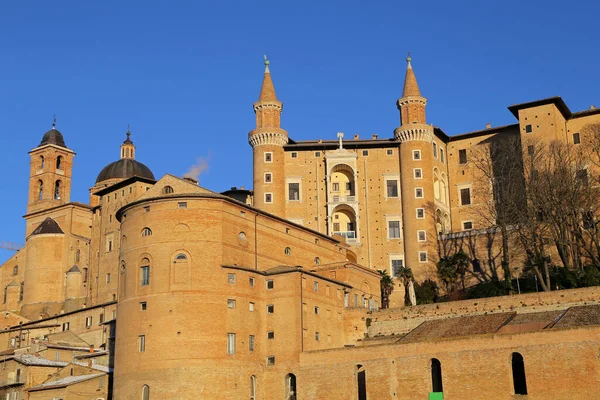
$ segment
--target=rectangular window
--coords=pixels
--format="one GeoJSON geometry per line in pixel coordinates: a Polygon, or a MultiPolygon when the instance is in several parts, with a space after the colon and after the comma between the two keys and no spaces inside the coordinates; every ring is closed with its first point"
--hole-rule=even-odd
{"type": "Polygon", "coordinates": [[[138,338],[139,352],[145,352],[145,335],[139,335],[138,338]]]}
{"type": "Polygon", "coordinates": [[[415,197],[418,198],[423,198],[423,188],[415,188],[415,197]]]}
{"type": "Polygon", "coordinates": [[[288,199],[291,201],[297,201],[299,200],[300,190],[300,184],[298,183],[289,183],[288,186],[289,195],[288,199]]]}
{"type": "Polygon", "coordinates": [[[254,287],[255,285],[255,278],[251,277],[249,277],[249,285],[250,287],[254,287]]]}
{"type": "Polygon", "coordinates": [[[412,155],[413,153],[413,160],[419,160],[421,159],[421,155],[420,150],[413,150],[412,155]]]}
{"type": "Polygon", "coordinates": [[[297,158],[297,152],[292,152],[291,155],[292,158],[297,158]]]}
{"type": "Polygon", "coordinates": [[[315,340],[318,341],[319,341],[320,336],[319,333],[320,332],[315,332],[315,340]]]}
{"type": "Polygon", "coordinates": [[[272,174],[270,173],[265,173],[264,178],[264,182],[267,183],[271,183],[272,181],[272,174]]]}
{"type": "Polygon", "coordinates": [[[472,221],[466,221],[464,222],[463,223],[463,230],[469,230],[473,229],[473,225],[472,221]]]}
{"type": "Polygon", "coordinates": [[[332,185],[332,191],[335,192],[339,192],[339,184],[338,182],[334,182],[332,185]]]}
{"type": "Polygon", "coordinates": [[[236,337],[235,333],[228,333],[227,336],[227,354],[235,354],[235,337],[236,337]]]}
{"type": "Polygon", "coordinates": [[[318,306],[315,306],[314,309],[314,313],[317,315],[319,315],[320,310],[318,306]]]}
{"type": "Polygon", "coordinates": [[[461,205],[470,205],[471,203],[471,199],[470,188],[462,188],[461,190],[460,188],[460,193],[461,205]]]}
{"type": "Polygon", "coordinates": [[[253,312],[255,309],[255,303],[251,302],[249,302],[249,311],[253,312]]]}
{"type": "Polygon", "coordinates": [[[147,309],[147,304],[144,300],[143,302],[140,302],[140,310],[142,311],[146,311],[147,309]]]}
{"type": "Polygon", "coordinates": [[[179,209],[183,209],[187,208],[187,202],[178,202],[178,207],[179,209]]]}
{"type": "Polygon", "coordinates": [[[386,180],[387,196],[389,198],[397,198],[398,196],[398,181],[396,180],[386,180]]]}
{"type": "Polygon", "coordinates": [[[314,284],[314,286],[313,287],[315,292],[318,292],[319,288],[319,282],[315,281],[314,284]]]}
{"type": "Polygon", "coordinates": [[[267,305],[267,313],[269,314],[273,314],[274,312],[274,305],[267,305]]]}
{"type": "Polygon", "coordinates": [[[438,157],[437,150],[437,145],[434,141],[433,146],[433,155],[436,159],[438,157]]]}
{"type": "Polygon", "coordinates": [[[236,302],[234,299],[228,299],[227,302],[227,307],[231,309],[234,309],[235,308],[236,302]]]}
{"type": "Polygon", "coordinates": [[[527,133],[531,133],[532,131],[532,125],[529,124],[525,126],[525,132],[527,133]]]}
{"type": "Polygon", "coordinates": [[[417,208],[416,211],[416,218],[419,219],[424,219],[425,217],[424,208],[417,208]]]}
{"type": "MultiPolygon", "coordinates": [[[[150,206],[144,206],[145,213],[146,212],[150,212],[150,206]]],[[[147,190],[149,189],[148,187],[147,190]]]]}
{"type": "Polygon", "coordinates": [[[359,304],[358,303],[359,299],[358,301],[358,294],[354,294],[354,306],[357,307],[358,307],[359,304]]]}
{"type": "Polygon", "coordinates": [[[275,363],[275,356],[268,356],[267,359],[267,365],[274,365],[275,363]]]}
{"type": "Polygon", "coordinates": [[[346,185],[346,189],[347,191],[351,191],[352,189],[352,184],[351,182],[347,182],[346,185]]]}
{"type": "Polygon", "coordinates": [[[339,232],[340,230],[340,223],[333,223],[333,228],[334,232],[339,232]]]}
{"type": "Polygon", "coordinates": [[[321,153],[320,152],[316,152],[314,153],[315,157],[320,157],[321,155],[321,153]]]}
{"type": "Polygon", "coordinates": [[[272,153],[270,152],[265,152],[264,155],[264,161],[266,162],[270,162],[268,163],[272,162],[272,153]]]}
{"type": "Polygon", "coordinates": [[[144,286],[149,285],[149,275],[150,267],[148,266],[142,266],[141,269],[141,285],[144,286]]]}
{"type": "Polygon", "coordinates": [[[393,150],[392,149],[388,149],[387,151],[387,155],[393,155],[393,150]]]}
{"type": "Polygon", "coordinates": [[[577,133],[573,133],[573,143],[577,145],[578,144],[580,144],[580,135],[577,131],[577,133]]]}
{"type": "Polygon", "coordinates": [[[399,275],[403,266],[403,259],[392,259],[391,262],[392,276],[394,277],[399,275]]]}
{"type": "Polygon", "coordinates": [[[235,284],[236,282],[236,274],[234,273],[228,273],[228,283],[231,284],[235,284]]]}
{"type": "Polygon", "coordinates": [[[265,203],[272,203],[272,193],[265,193],[265,203]]]}
{"type": "Polygon", "coordinates": [[[249,351],[254,351],[255,347],[255,336],[253,335],[249,335],[249,351]]]}
{"type": "Polygon", "coordinates": [[[440,162],[443,163],[444,163],[444,150],[442,149],[440,149],[440,162]]]}
{"type": "Polygon", "coordinates": [[[86,317],[86,328],[88,328],[92,326],[92,317],[90,316],[88,317],[86,317]]]}
{"type": "Polygon", "coordinates": [[[363,150],[362,153],[363,156],[367,156],[369,155],[368,150],[363,150]]]}
{"type": "Polygon", "coordinates": [[[388,238],[391,239],[399,239],[400,237],[400,221],[388,221],[388,238]]]}
{"type": "Polygon", "coordinates": [[[422,169],[418,168],[415,168],[414,171],[414,178],[417,179],[422,179],[422,169]]]}
{"type": "Polygon", "coordinates": [[[104,322],[104,314],[99,314],[99,324],[105,323],[104,322]]]}
{"type": "Polygon", "coordinates": [[[419,252],[419,262],[423,263],[426,262],[427,262],[427,253],[426,251],[423,251],[419,252]]]}
{"type": "Polygon", "coordinates": [[[421,242],[425,242],[426,240],[426,231],[424,230],[419,230],[417,231],[418,241],[421,242]]]}
{"type": "Polygon", "coordinates": [[[534,145],[528,145],[528,154],[531,155],[529,156],[534,155],[535,149],[534,145]]]}
{"type": "Polygon", "coordinates": [[[344,293],[344,306],[347,307],[349,306],[349,293],[344,293]]]}
{"type": "Polygon", "coordinates": [[[269,291],[270,290],[274,288],[274,281],[272,280],[267,280],[266,283],[266,287],[269,291]]]}
{"type": "Polygon", "coordinates": [[[267,334],[267,339],[269,340],[273,340],[274,338],[274,331],[268,331],[267,334]]]}
{"type": "Polygon", "coordinates": [[[459,164],[466,164],[468,160],[467,159],[467,153],[466,149],[460,149],[459,152],[459,164]]]}
{"type": "Polygon", "coordinates": [[[111,280],[111,276],[110,273],[107,273],[106,276],[106,284],[110,284],[111,280]]]}

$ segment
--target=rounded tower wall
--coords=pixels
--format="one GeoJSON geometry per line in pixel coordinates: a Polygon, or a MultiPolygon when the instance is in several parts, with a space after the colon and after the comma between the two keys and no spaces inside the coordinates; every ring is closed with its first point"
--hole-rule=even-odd
{"type": "Polygon", "coordinates": [[[32,305],[43,303],[60,303],[63,299],[63,290],[65,267],[63,264],[64,234],[43,234],[29,237],[26,245],[25,282],[23,299],[24,309],[32,305]]]}

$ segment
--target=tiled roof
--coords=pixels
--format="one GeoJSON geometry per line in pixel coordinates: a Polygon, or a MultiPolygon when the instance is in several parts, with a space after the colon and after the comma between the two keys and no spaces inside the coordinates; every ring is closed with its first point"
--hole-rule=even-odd
{"type": "Polygon", "coordinates": [[[56,221],[49,217],[47,217],[31,234],[30,236],[38,235],[43,234],[62,234],[64,233],[56,221]]]}
{"type": "Polygon", "coordinates": [[[600,305],[589,305],[585,306],[578,306],[569,308],[565,313],[552,327],[552,329],[573,328],[587,326],[600,325],[600,305]]]}
{"type": "Polygon", "coordinates": [[[96,374],[92,374],[77,376],[70,376],[51,381],[45,382],[37,386],[30,388],[29,391],[34,391],[47,389],[59,387],[64,387],[91,379],[106,375],[103,373],[98,373],[96,374]]]}

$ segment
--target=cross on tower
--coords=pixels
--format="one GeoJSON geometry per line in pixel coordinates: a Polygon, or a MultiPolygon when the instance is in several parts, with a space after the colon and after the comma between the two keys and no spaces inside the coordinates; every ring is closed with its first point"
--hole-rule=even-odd
{"type": "Polygon", "coordinates": [[[339,148],[341,151],[342,147],[342,141],[344,134],[343,132],[339,132],[338,131],[337,136],[339,139],[339,148]]]}

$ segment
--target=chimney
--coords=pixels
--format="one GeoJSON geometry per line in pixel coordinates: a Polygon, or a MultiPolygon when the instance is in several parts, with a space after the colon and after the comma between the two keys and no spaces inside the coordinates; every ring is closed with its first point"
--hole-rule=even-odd
{"type": "Polygon", "coordinates": [[[489,123],[486,124],[486,129],[490,129],[491,128],[491,124],[489,123]]]}
{"type": "Polygon", "coordinates": [[[359,134],[354,134],[354,140],[359,140],[359,134]]]}
{"type": "Polygon", "coordinates": [[[92,355],[94,352],[94,345],[92,344],[91,343],[89,347],[89,351],[92,355]]]}
{"type": "Polygon", "coordinates": [[[373,141],[374,140],[377,140],[378,138],[378,134],[376,133],[375,132],[372,136],[373,141]]]}
{"type": "Polygon", "coordinates": [[[188,176],[184,176],[183,179],[187,181],[196,185],[198,185],[198,180],[197,180],[193,178],[188,176]]]}

